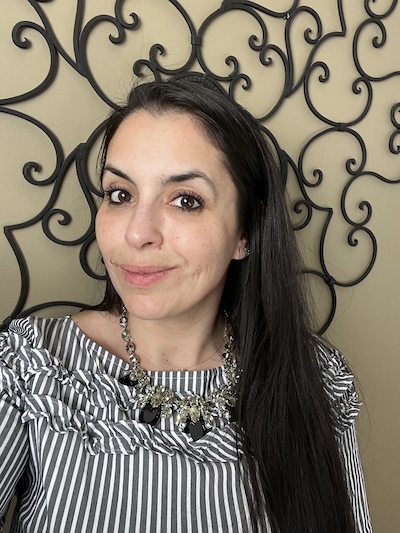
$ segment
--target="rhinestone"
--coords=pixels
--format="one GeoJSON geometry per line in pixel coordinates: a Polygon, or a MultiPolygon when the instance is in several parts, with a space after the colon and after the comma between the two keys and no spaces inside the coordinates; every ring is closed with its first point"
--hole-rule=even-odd
{"type": "Polygon", "coordinates": [[[122,330],[121,336],[124,341],[127,342],[130,340],[130,336],[129,331],[128,333],[125,329],[123,332],[122,330]]]}
{"type": "Polygon", "coordinates": [[[200,411],[198,407],[192,406],[189,410],[190,417],[193,422],[198,422],[200,418],[200,411]]]}
{"type": "Polygon", "coordinates": [[[161,415],[167,418],[169,418],[172,416],[173,412],[171,407],[164,405],[161,408],[161,415]]]}
{"type": "Polygon", "coordinates": [[[207,413],[203,415],[203,417],[204,423],[206,428],[210,429],[212,428],[214,424],[214,420],[213,416],[209,413],[207,413]]]}
{"type": "Polygon", "coordinates": [[[152,396],[151,401],[151,405],[154,407],[158,407],[161,403],[163,400],[163,392],[161,388],[158,388],[158,390],[156,390],[152,396]]]}

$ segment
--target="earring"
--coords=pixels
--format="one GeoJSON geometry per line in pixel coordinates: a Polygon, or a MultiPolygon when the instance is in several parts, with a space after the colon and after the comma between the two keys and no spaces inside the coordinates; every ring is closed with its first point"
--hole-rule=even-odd
{"type": "Polygon", "coordinates": [[[243,252],[247,257],[250,255],[250,248],[247,244],[244,248],[239,247],[239,253],[241,256],[243,252]]]}

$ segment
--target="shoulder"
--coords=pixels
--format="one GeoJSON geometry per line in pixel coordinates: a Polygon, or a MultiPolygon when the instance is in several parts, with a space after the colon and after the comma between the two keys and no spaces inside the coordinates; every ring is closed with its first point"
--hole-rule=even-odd
{"type": "Polygon", "coordinates": [[[43,343],[45,339],[52,335],[56,331],[66,326],[69,320],[68,317],[62,318],[44,318],[33,316],[13,320],[10,324],[8,330],[0,334],[0,348],[6,344],[27,345],[35,346],[35,345],[43,343]]]}
{"type": "Polygon", "coordinates": [[[21,384],[28,383],[33,376],[45,369],[50,374],[64,375],[65,372],[70,372],[79,369],[97,371],[97,359],[92,355],[100,353],[102,348],[89,338],[80,329],[71,317],[55,318],[44,318],[31,316],[12,321],[8,330],[0,334],[0,387],[5,375],[9,377],[8,381],[19,380],[21,384]]]}
{"type": "Polygon", "coordinates": [[[121,344],[121,329],[119,316],[105,311],[89,310],[85,310],[72,316],[71,318],[83,335],[90,339],[98,345],[122,359],[126,356],[124,344],[121,344]]]}
{"type": "Polygon", "coordinates": [[[316,347],[318,363],[321,371],[321,375],[324,389],[329,399],[334,417],[337,429],[342,432],[352,425],[360,410],[361,403],[358,399],[356,390],[354,377],[345,358],[341,352],[321,339],[317,337],[316,347]]]}
{"type": "Polygon", "coordinates": [[[45,318],[30,316],[12,321],[7,331],[0,334],[0,362],[4,365],[15,370],[21,370],[30,366],[35,361],[39,364],[47,350],[51,350],[55,345],[64,343],[73,334],[74,324],[68,317],[62,318],[45,318]]]}

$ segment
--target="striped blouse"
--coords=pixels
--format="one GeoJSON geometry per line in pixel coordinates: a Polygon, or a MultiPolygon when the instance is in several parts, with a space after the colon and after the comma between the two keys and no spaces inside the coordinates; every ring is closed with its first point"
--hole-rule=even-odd
{"type": "MultiPolygon", "coordinates": [[[[0,335],[0,517],[4,517],[13,495],[18,495],[11,532],[48,533],[80,532],[105,533],[183,533],[248,532],[252,530],[241,475],[241,448],[237,446],[233,424],[219,419],[216,427],[196,442],[176,428],[172,419],[161,418],[156,427],[139,423],[136,391],[117,381],[130,366],[85,336],[70,318],[48,319],[31,317],[14,321],[8,332],[0,335]]],[[[326,390],[337,413],[337,436],[347,474],[347,480],[359,533],[371,532],[362,473],[355,434],[354,421],[359,409],[352,378],[339,352],[320,347],[321,364],[326,390]]],[[[226,382],[223,368],[191,372],[150,372],[152,382],[169,387],[182,397],[192,393],[208,396],[219,385],[226,382]]],[[[270,531],[266,518],[263,531],[270,531]]]]}

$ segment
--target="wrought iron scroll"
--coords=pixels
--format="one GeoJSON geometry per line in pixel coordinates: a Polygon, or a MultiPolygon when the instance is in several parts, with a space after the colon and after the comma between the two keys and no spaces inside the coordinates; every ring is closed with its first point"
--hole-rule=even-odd
{"type": "MultiPolygon", "coordinates": [[[[370,201],[360,199],[358,206],[360,212],[356,218],[350,214],[347,201],[349,190],[367,176],[386,184],[400,183],[400,177],[390,178],[367,166],[367,145],[357,128],[366,118],[371,108],[377,84],[400,74],[397,69],[380,75],[365,66],[361,51],[369,47],[376,51],[385,47],[388,37],[387,22],[400,15],[397,0],[382,12],[381,3],[374,0],[364,0],[362,19],[350,36],[341,0],[331,1],[337,22],[335,31],[326,32],[324,19],[315,6],[300,5],[299,0],[280,2],[286,6],[279,11],[271,8],[268,1],[259,2],[224,0],[219,8],[207,14],[197,27],[190,14],[191,1],[164,0],[176,13],[176,17],[183,21],[188,32],[186,60],[179,66],[167,66],[169,50],[159,41],[151,45],[146,57],[137,57],[132,51],[132,71],[134,77],[172,78],[203,77],[234,99],[238,92],[249,91],[254,85],[254,81],[234,53],[220,58],[230,72],[223,74],[212,67],[204,51],[208,33],[215,23],[221,23],[231,12],[251,18],[257,29],[256,33],[248,36],[247,47],[258,57],[260,64],[266,71],[278,65],[282,69],[284,82],[273,103],[257,117],[274,145],[281,163],[282,180],[287,181],[289,172],[294,175],[301,195],[292,205],[296,231],[300,232],[308,226],[317,212],[324,215],[324,222],[320,232],[318,255],[320,267],[305,269],[305,273],[322,281],[330,296],[330,308],[321,325],[322,332],[328,328],[335,314],[337,302],[337,288],[354,286],[362,281],[372,269],[377,255],[377,240],[368,225],[374,215],[370,201]],[[351,87],[352,93],[363,101],[362,110],[345,123],[321,110],[313,97],[311,87],[317,82],[322,87],[329,82],[331,74],[329,65],[320,59],[318,53],[325,42],[347,38],[352,40],[352,57],[355,76],[351,87]],[[348,158],[342,169],[346,180],[341,193],[339,214],[334,208],[320,205],[313,198],[313,193],[323,182],[325,177],[322,169],[315,167],[311,173],[304,167],[304,161],[315,145],[332,134],[347,136],[356,143],[358,156],[348,158]],[[349,250],[358,246],[360,234],[369,239],[371,252],[367,262],[351,280],[343,281],[334,276],[326,259],[326,240],[333,216],[341,216],[348,226],[347,239],[349,250]],[[281,109],[285,102],[299,92],[303,92],[308,111],[320,124],[318,131],[306,140],[297,158],[289,155],[290,150],[278,141],[270,121],[281,109]],[[279,21],[283,39],[276,42],[271,38],[270,25],[279,21]],[[308,52],[300,63],[295,51],[301,44],[308,52]],[[299,35],[298,28],[303,24],[303,33],[299,35]]],[[[80,143],[68,154],[64,154],[61,142],[49,127],[19,110],[19,105],[46,93],[56,78],[61,62],[65,62],[74,74],[84,78],[93,91],[93,98],[99,98],[110,107],[115,105],[92,70],[87,51],[91,33],[102,25],[115,28],[108,37],[118,54],[118,46],[140,27],[146,32],[146,23],[135,12],[128,12],[124,0],[108,0],[114,14],[98,14],[84,23],[86,0],[77,0],[73,32],[71,33],[72,55],[66,51],[46,15],[45,4],[57,0],[26,0],[41,22],[22,20],[15,25],[10,36],[14,45],[23,50],[33,46],[26,36],[27,29],[37,33],[45,42],[49,52],[49,69],[37,86],[25,92],[0,99],[0,114],[8,114],[20,121],[27,121],[47,136],[54,149],[56,162],[53,172],[45,179],[37,180],[34,175],[41,168],[38,161],[27,161],[21,170],[23,178],[33,187],[51,188],[51,194],[45,206],[33,217],[18,224],[4,225],[4,232],[18,263],[20,272],[20,294],[11,314],[3,320],[1,328],[5,328],[14,317],[29,314],[41,309],[58,305],[85,306],[85,302],[63,301],[40,302],[34,306],[26,307],[30,286],[29,266],[18,242],[18,231],[40,223],[45,236],[57,245],[79,247],[81,267],[90,278],[101,279],[101,275],[90,267],[87,254],[93,240],[97,190],[88,177],[87,162],[89,152],[103,131],[104,123],[99,123],[85,143],[80,143]],[[90,222],[78,238],[72,240],[59,238],[52,230],[50,223],[56,216],[59,226],[68,226],[72,219],[70,212],[54,207],[69,169],[74,164],[84,199],[91,214],[90,222]]],[[[388,154],[400,154],[400,101],[389,102],[387,119],[394,128],[388,140],[388,154]]]]}

